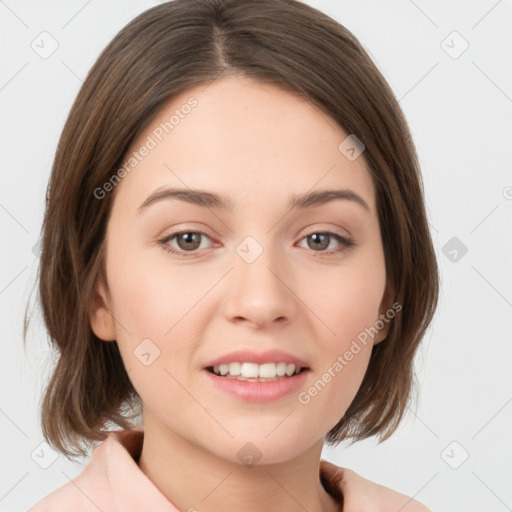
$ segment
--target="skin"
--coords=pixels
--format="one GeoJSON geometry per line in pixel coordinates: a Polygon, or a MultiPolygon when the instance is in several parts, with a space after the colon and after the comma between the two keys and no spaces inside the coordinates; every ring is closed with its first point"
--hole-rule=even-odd
{"type": "MultiPolygon", "coordinates": [[[[310,402],[304,405],[297,400],[297,391],[269,403],[244,402],[211,386],[202,369],[212,359],[240,348],[281,349],[308,361],[311,370],[300,390],[307,390],[345,352],[364,329],[373,325],[388,308],[385,265],[373,181],[362,156],[350,162],[337,148],[347,135],[330,117],[303,99],[279,88],[240,77],[230,77],[190,89],[166,104],[134,143],[129,153],[141,147],[153,130],[193,95],[199,103],[117,186],[106,236],[106,271],[108,288],[98,281],[96,301],[90,307],[91,328],[106,343],[116,339],[129,376],[142,401],[145,437],[139,467],[179,509],[212,512],[224,510],[266,511],[335,511],[340,507],[319,482],[319,466],[324,436],[342,417],[360,387],[373,346],[387,336],[388,323],[310,402]],[[175,199],[158,201],[138,214],[137,209],[156,188],[163,186],[201,189],[224,194],[236,204],[233,212],[202,207],[175,199]],[[291,211],[287,205],[289,195],[313,190],[351,189],[369,205],[369,212],[353,201],[339,200],[304,210],[291,211]],[[166,252],[158,240],[179,231],[193,232],[199,229],[208,234],[184,257],[166,252]],[[332,231],[355,241],[349,251],[320,256],[343,246],[332,237],[318,248],[310,235],[332,231]],[[248,264],[235,250],[248,235],[256,239],[264,252],[253,262],[248,264]],[[148,367],[133,354],[138,345],[148,337],[161,353],[148,367]],[[251,468],[241,463],[236,453],[249,441],[261,452],[261,459],[251,468]]],[[[187,241],[176,237],[166,244],[187,254],[187,241]]]]}

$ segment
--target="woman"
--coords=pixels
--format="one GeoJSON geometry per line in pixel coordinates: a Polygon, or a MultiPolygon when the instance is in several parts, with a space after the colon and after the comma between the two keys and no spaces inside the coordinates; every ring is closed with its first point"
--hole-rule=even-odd
{"type": "Polygon", "coordinates": [[[122,427],[95,450],[91,462],[79,477],[46,497],[30,510],[221,510],[429,510],[418,502],[320,459],[324,440],[332,444],[374,436],[387,439],[399,424],[411,390],[413,357],[436,308],[438,288],[437,268],[425,214],[419,168],[407,124],[390,89],[359,43],[344,27],[313,8],[296,1],[175,0],[150,9],[128,24],[104,50],[81,88],[59,142],[48,192],[40,267],[40,292],[46,325],[61,354],[43,402],[43,433],[62,454],[85,453],[79,443],[105,440],[107,422],[122,427]],[[144,429],[134,428],[122,408],[126,405],[140,407],[144,429]]]}

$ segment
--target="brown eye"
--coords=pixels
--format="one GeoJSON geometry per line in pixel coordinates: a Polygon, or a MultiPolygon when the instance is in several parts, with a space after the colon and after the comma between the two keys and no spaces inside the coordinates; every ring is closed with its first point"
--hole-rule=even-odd
{"type": "Polygon", "coordinates": [[[158,241],[160,246],[165,250],[171,253],[187,256],[192,256],[194,252],[205,248],[200,246],[202,241],[211,239],[206,233],[200,231],[183,231],[173,233],[158,241]]]}
{"type": "Polygon", "coordinates": [[[176,235],[177,244],[179,248],[185,251],[193,251],[198,249],[200,245],[201,241],[202,234],[195,232],[189,232],[176,235]]]}
{"type": "Polygon", "coordinates": [[[315,254],[313,255],[320,257],[343,253],[348,251],[355,246],[355,242],[352,240],[333,232],[326,231],[328,232],[315,232],[305,236],[300,241],[307,240],[307,248],[312,249],[315,254]],[[331,244],[331,242],[334,242],[334,246],[327,250],[331,244]]]}
{"type": "Polygon", "coordinates": [[[331,236],[327,234],[323,233],[315,233],[306,237],[308,240],[308,246],[315,250],[324,250],[328,247],[331,236]]]}

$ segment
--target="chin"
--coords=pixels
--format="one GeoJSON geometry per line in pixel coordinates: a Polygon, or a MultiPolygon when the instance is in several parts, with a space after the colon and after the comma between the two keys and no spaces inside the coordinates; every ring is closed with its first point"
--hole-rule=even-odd
{"type": "MultiPolygon", "coordinates": [[[[230,460],[250,467],[263,465],[283,463],[292,460],[300,455],[309,448],[314,442],[309,443],[298,425],[293,431],[287,423],[288,420],[283,421],[284,416],[278,421],[273,422],[273,426],[269,428],[268,423],[262,422],[258,425],[241,425],[239,429],[229,429],[234,438],[228,440],[228,445],[222,455],[231,454],[230,460]]],[[[217,445],[224,444],[217,441],[217,445]]]]}

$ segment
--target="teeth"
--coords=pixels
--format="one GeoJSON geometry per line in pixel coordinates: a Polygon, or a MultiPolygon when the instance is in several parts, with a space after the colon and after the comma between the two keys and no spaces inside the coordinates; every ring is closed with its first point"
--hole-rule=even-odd
{"type": "Polygon", "coordinates": [[[286,362],[273,363],[273,362],[261,364],[246,362],[235,362],[227,364],[222,364],[213,367],[214,374],[229,377],[253,378],[270,379],[278,377],[291,376],[300,372],[302,368],[291,363],[287,364],[286,362]]]}
{"type": "Polygon", "coordinates": [[[237,376],[241,374],[241,363],[235,362],[233,363],[225,365],[228,367],[229,374],[233,376],[237,376]]]}
{"type": "Polygon", "coordinates": [[[287,364],[283,362],[281,362],[276,365],[276,372],[277,376],[284,376],[286,372],[287,364]]]}
{"type": "Polygon", "coordinates": [[[241,376],[251,378],[249,377],[255,378],[259,377],[259,365],[255,363],[242,363],[241,368],[241,376]]]}
{"type": "Polygon", "coordinates": [[[276,367],[275,363],[265,363],[259,366],[259,367],[257,376],[263,378],[271,378],[276,377],[277,373],[276,372],[276,367]]]}

